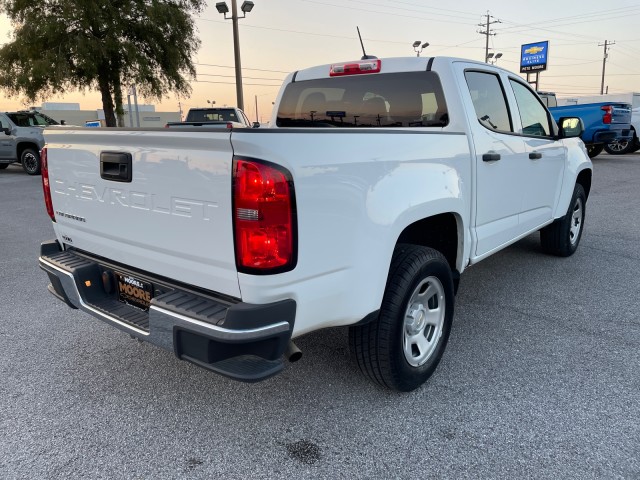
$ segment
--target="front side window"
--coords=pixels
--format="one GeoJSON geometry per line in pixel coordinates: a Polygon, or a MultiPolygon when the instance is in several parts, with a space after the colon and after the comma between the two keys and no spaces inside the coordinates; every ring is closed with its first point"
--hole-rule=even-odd
{"type": "Polygon", "coordinates": [[[519,82],[510,79],[511,85],[515,96],[522,124],[522,134],[528,136],[551,136],[551,129],[548,116],[546,110],[536,96],[525,86],[519,82]]]}
{"type": "Polygon", "coordinates": [[[351,128],[428,127],[445,127],[449,122],[448,112],[439,78],[434,72],[408,72],[402,73],[376,74],[329,78],[294,82],[287,86],[279,106],[276,123],[278,127],[328,127],[351,128]]]}
{"type": "Polygon", "coordinates": [[[479,123],[489,130],[505,132],[512,132],[513,130],[506,100],[499,77],[493,73],[473,71],[466,71],[465,76],[479,123]]]}

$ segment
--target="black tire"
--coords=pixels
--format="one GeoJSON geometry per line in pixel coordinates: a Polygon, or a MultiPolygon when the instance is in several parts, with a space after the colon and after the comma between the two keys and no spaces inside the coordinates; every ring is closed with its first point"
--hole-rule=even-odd
{"type": "Polygon", "coordinates": [[[542,247],[545,252],[558,256],[567,257],[572,255],[577,250],[584,228],[584,222],[586,206],[586,195],[584,189],[581,184],[576,184],[568,210],[564,217],[558,219],[551,224],[540,230],[540,238],[542,247]]]}
{"type": "Polygon", "coordinates": [[[454,284],[449,264],[441,253],[433,249],[400,243],[395,249],[380,312],[376,319],[364,325],[351,327],[349,331],[349,340],[351,351],[361,371],[373,381],[385,387],[399,391],[411,391],[421,386],[434,372],[445,350],[452,324],[454,305],[454,284]],[[424,351],[410,339],[422,339],[417,342],[424,346],[424,351]],[[408,355],[415,365],[409,364],[408,355]]]}
{"type": "Polygon", "coordinates": [[[631,153],[637,150],[638,148],[637,146],[638,140],[634,133],[633,139],[628,141],[618,141],[604,145],[604,149],[608,154],[615,155],[621,155],[631,153]]]}
{"type": "Polygon", "coordinates": [[[604,144],[590,144],[586,145],[588,155],[590,158],[594,158],[602,152],[604,148],[604,144]]]}
{"type": "Polygon", "coordinates": [[[9,165],[8,163],[0,163],[0,170],[2,170],[6,169],[9,165]]]}
{"type": "Polygon", "coordinates": [[[31,148],[26,148],[22,153],[20,158],[22,166],[25,172],[30,175],[39,175],[41,172],[41,162],[39,152],[31,148]]]}

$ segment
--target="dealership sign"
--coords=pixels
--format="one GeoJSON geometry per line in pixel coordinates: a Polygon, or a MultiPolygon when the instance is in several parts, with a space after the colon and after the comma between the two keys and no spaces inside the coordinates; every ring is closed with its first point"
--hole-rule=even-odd
{"type": "Polygon", "coordinates": [[[546,70],[547,66],[548,50],[549,41],[544,41],[535,43],[527,44],[521,46],[521,52],[520,73],[529,73],[546,70]]]}

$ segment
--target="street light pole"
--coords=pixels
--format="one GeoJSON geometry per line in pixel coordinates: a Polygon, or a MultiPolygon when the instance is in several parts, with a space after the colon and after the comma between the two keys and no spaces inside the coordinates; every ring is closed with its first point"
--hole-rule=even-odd
{"type": "Polygon", "coordinates": [[[236,79],[237,101],[237,107],[242,110],[244,109],[241,66],[240,49],[239,40],[238,23],[237,4],[236,0],[232,0],[232,16],[233,34],[234,44],[235,66],[236,79]]]}
{"type": "Polygon", "coordinates": [[[232,6],[231,13],[231,17],[228,17],[229,9],[225,1],[215,3],[216,8],[219,13],[224,15],[224,19],[231,19],[233,28],[234,51],[236,80],[237,107],[243,110],[244,108],[241,67],[240,50],[238,26],[238,19],[245,18],[247,13],[253,9],[254,5],[253,1],[247,0],[244,1],[241,7],[243,14],[242,18],[238,16],[237,0],[231,0],[232,6]]]}

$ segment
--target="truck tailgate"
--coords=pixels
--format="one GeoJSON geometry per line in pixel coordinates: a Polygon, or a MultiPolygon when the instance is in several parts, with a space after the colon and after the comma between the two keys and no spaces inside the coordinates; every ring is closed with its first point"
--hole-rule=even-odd
{"type": "Polygon", "coordinates": [[[609,105],[613,106],[611,114],[611,124],[630,124],[631,120],[632,112],[629,104],[619,103],[613,103],[609,105]]]}
{"type": "Polygon", "coordinates": [[[46,130],[50,184],[56,220],[54,227],[59,240],[69,246],[145,271],[234,297],[240,297],[234,254],[231,208],[231,186],[232,152],[229,132],[200,131],[196,132],[161,130],[138,131],[106,129],[46,130]],[[126,164],[131,159],[131,178],[127,179],[126,164]]]}

